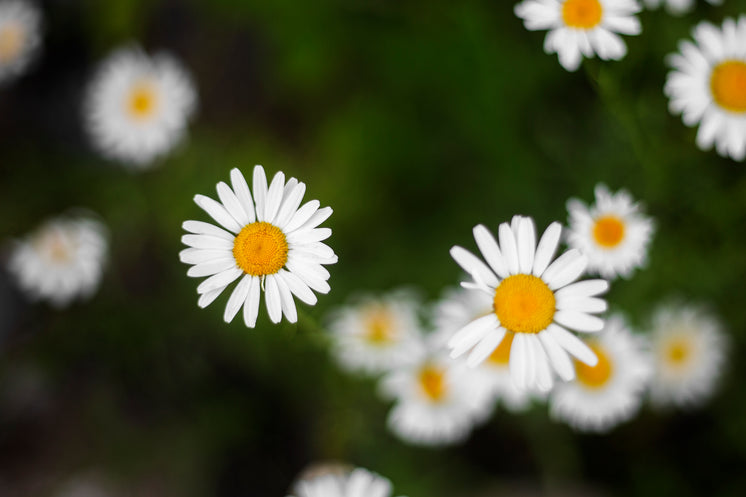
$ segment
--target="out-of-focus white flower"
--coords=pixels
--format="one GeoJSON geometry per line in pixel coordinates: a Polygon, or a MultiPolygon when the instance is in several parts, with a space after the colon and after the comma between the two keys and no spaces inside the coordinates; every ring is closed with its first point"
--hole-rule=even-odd
{"type": "MultiPolygon", "coordinates": [[[[681,15],[692,10],[695,4],[695,0],[644,0],[646,7],[653,9],[657,8],[663,4],[666,10],[673,15],[681,15]]],[[[707,2],[714,5],[718,5],[722,4],[722,0],[707,0],[707,2]]]]}
{"type": "Polygon", "coordinates": [[[727,349],[727,339],[723,332],[721,324],[718,319],[700,307],[681,303],[669,303],[662,306],[654,313],[652,321],[652,349],[655,370],[651,386],[651,396],[653,404],[660,406],[692,407],[703,403],[712,396],[723,371],[727,349]]]}
{"type": "Polygon", "coordinates": [[[107,233],[103,225],[87,216],[62,216],[46,221],[43,225],[23,239],[16,242],[8,262],[8,267],[22,289],[32,298],[50,301],[54,306],[61,307],[68,305],[74,299],[90,297],[97,289],[101,278],[108,249],[107,233]]]}
{"type": "Polygon", "coordinates": [[[169,152],[185,135],[188,122],[196,108],[197,96],[191,75],[174,57],[165,53],[158,53],[151,57],[135,46],[116,50],[101,63],[87,90],[85,102],[85,124],[93,145],[106,157],[120,162],[134,169],[144,169],[152,165],[153,161],[169,152]]]}
{"type": "Polygon", "coordinates": [[[38,8],[31,2],[20,0],[7,0],[0,2],[0,84],[15,78],[24,72],[38,52],[41,42],[41,32],[42,16],[38,8]]]}
{"type": "Polygon", "coordinates": [[[558,54],[560,64],[568,71],[575,71],[579,66],[583,57],[592,57],[597,54],[602,60],[620,60],[628,53],[625,43],[617,33],[628,35],[636,35],[641,33],[641,25],[635,14],[640,11],[639,5],[633,0],[525,0],[514,7],[515,14],[524,21],[527,30],[549,30],[544,41],[544,51],[549,54],[554,53],[558,54]]]}
{"type": "Polygon", "coordinates": [[[317,298],[313,291],[325,294],[331,290],[327,282],[331,274],[322,265],[337,263],[337,258],[332,249],[322,242],[331,235],[331,229],[317,227],[333,213],[330,207],[320,208],[319,200],[310,200],[300,207],[307,185],[291,177],[286,183],[283,172],[276,173],[269,185],[263,167],[258,165],[253,170],[253,190],[250,190],[242,173],[235,167],[231,172],[232,188],[223,182],[217,183],[219,202],[202,195],[196,195],[194,201],[221,226],[190,220],[183,223],[183,228],[190,233],[182,236],[182,242],[190,247],[179,252],[181,261],[193,266],[186,273],[192,277],[208,277],[196,288],[200,296],[197,304],[203,308],[210,304],[235,280],[240,279],[226,305],[224,320],[230,323],[242,307],[245,325],[253,328],[256,323],[261,294],[264,290],[269,319],[274,323],[279,323],[283,315],[292,323],[297,322],[297,311],[293,296],[310,305],[315,305],[317,298]]]}
{"type": "Polygon", "coordinates": [[[392,486],[389,480],[364,468],[356,468],[348,474],[326,474],[298,482],[294,493],[294,497],[390,497],[392,490],[392,486]]]}
{"type": "Polygon", "coordinates": [[[598,184],[595,189],[595,203],[589,207],[577,199],[570,199],[567,204],[569,215],[569,230],[567,234],[567,241],[570,246],[579,250],[588,257],[588,271],[597,273],[607,279],[613,279],[618,276],[629,277],[635,269],[644,266],[647,260],[648,248],[654,229],[654,222],[642,213],[642,208],[624,189],[612,194],[604,184],[598,184]]]}
{"type": "Polygon", "coordinates": [[[630,419],[639,411],[651,372],[651,366],[647,348],[641,338],[631,334],[622,316],[614,315],[607,318],[604,330],[586,341],[600,360],[594,368],[581,363],[576,363],[576,377],[574,381],[558,384],[552,392],[550,398],[550,405],[552,416],[567,423],[577,430],[587,432],[605,432],[621,423],[630,419]]]}

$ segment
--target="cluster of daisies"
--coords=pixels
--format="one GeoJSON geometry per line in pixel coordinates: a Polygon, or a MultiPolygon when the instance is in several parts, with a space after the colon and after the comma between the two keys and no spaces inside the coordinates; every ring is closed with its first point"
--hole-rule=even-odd
{"type": "MultiPolygon", "coordinates": [[[[695,143],[703,150],[715,149],[719,155],[741,161],[746,158],[746,16],[741,15],[738,20],[726,18],[720,27],[701,21],[693,30],[694,43],[685,39],[679,43],[679,51],[668,56],[666,62],[671,68],[664,86],[664,93],[668,96],[670,113],[681,114],[685,126],[699,125],[695,143]]],[[[544,41],[545,53],[557,53],[560,64],[570,72],[578,69],[584,57],[598,56],[601,60],[620,60],[627,54],[627,47],[620,35],[638,35],[643,31],[637,15],[642,7],[634,0],[524,0],[515,6],[515,14],[524,21],[525,27],[530,30],[548,31],[544,41]]],[[[680,15],[692,9],[695,0],[645,0],[647,7],[654,8],[663,3],[670,12],[680,15]]],[[[722,2],[714,0],[707,0],[714,5],[722,2]]]]}
{"type": "MultiPolygon", "coordinates": [[[[134,170],[142,170],[152,166],[182,141],[197,104],[197,95],[192,76],[173,55],[159,52],[151,57],[136,45],[115,49],[92,75],[81,104],[84,116],[83,125],[92,146],[101,156],[134,170]]],[[[48,219],[22,240],[16,242],[8,263],[11,274],[15,275],[20,287],[32,298],[46,300],[59,307],[92,295],[98,287],[106,261],[108,240],[106,228],[96,214],[78,209],[48,219]]],[[[9,83],[23,74],[36,60],[41,49],[42,29],[42,13],[34,3],[23,0],[0,0],[0,84],[9,83]]]]}
{"type": "Polygon", "coordinates": [[[605,432],[639,412],[647,393],[655,405],[693,406],[712,395],[725,357],[725,338],[717,319],[699,307],[670,302],[659,307],[645,333],[635,332],[620,311],[603,316],[608,307],[601,295],[608,290],[609,281],[621,276],[627,278],[646,263],[648,247],[654,229],[652,221],[626,191],[611,192],[601,184],[595,190],[595,204],[588,206],[573,198],[568,203],[569,221],[563,238],[561,225],[553,222],[538,239],[532,219],[520,215],[498,227],[497,238],[484,225],[474,227],[474,237],[482,258],[456,245],[450,254],[469,277],[459,287],[446,290],[438,302],[425,306],[413,291],[400,290],[377,296],[361,296],[329,314],[328,327],[333,339],[333,354],[342,369],[360,374],[380,375],[379,394],[394,403],[387,418],[390,430],[404,441],[422,445],[446,445],[464,440],[474,427],[488,419],[497,404],[512,412],[521,412],[538,402],[547,402],[552,416],[580,431],[605,432]],[[570,248],[554,258],[563,239],[570,248]],[[603,279],[579,279],[585,274],[600,275],[603,279]]]}

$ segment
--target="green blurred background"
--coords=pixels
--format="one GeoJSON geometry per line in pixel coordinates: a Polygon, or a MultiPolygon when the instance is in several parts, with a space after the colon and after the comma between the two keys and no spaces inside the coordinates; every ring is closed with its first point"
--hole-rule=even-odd
{"type": "Polygon", "coordinates": [[[727,0],[722,8],[704,4],[680,19],[659,11],[642,13],[643,35],[626,39],[630,53],[621,63],[588,61],[578,73],[568,73],[542,50],[543,32],[527,32],[512,11],[514,2],[479,0],[448,2],[362,0],[270,1],[212,0],[50,0],[41,2],[46,22],[42,55],[26,76],[0,89],[0,236],[6,242],[70,207],[87,207],[100,214],[112,233],[110,262],[96,297],[61,311],[25,299],[3,268],[0,277],[0,496],[53,495],[79,474],[105,480],[117,496],[283,496],[298,473],[312,461],[337,460],[365,467],[391,478],[398,494],[414,497],[518,495],[741,495],[746,487],[745,367],[740,360],[746,338],[746,176],[743,165],[696,149],[693,131],[668,113],[662,88],[667,70],[662,60],[701,18],[716,22],[746,12],[746,0],[727,0]],[[517,213],[534,216],[540,230],[553,220],[566,221],[565,201],[572,195],[591,202],[596,182],[630,190],[658,223],[648,268],[614,285],[607,299],[643,330],[651,308],[672,295],[712,304],[731,334],[730,366],[714,401],[694,412],[644,412],[606,436],[584,436],[549,420],[542,404],[521,417],[499,411],[463,445],[442,450],[406,446],[385,430],[387,405],[376,398],[374,381],[346,376],[328,359],[326,339],[317,328],[326,311],[357,292],[415,286],[430,300],[458,280],[459,270],[447,252],[454,243],[474,248],[470,228],[481,222],[493,228],[517,213]],[[196,282],[178,260],[182,220],[208,218],[191,200],[195,193],[211,194],[234,166],[249,174],[255,163],[307,182],[308,196],[334,208],[329,243],[340,259],[330,270],[332,290],[295,325],[270,325],[263,307],[256,330],[221,320],[228,293],[204,311],[197,308],[196,282]],[[93,69],[112,49],[135,40],[149,51],[170,50],[194,73],[201,105],[186,142],[150,171],[136,174],[95,156],[81,128],[81,96],[93,69]]]}

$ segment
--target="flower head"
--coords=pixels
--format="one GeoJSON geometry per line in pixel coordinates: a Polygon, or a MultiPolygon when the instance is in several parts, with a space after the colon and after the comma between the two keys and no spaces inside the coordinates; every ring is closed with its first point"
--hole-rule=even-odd
{"type": "Polygon", "coordinates": [[[85,125],[94,146],[106,157],[123,163],[135,169],[145,169],[156,159],[166,154],[184,137],[188,122],[196,107],[197,97],[191,76],[173,56],[163,53],[159,53],[151,57],[138,48],[130,47],[117,50],[104,60],[88,87],[85,102],[85,125]]]}
{"type": "MultiPolygon", "coordinates": [[[[695,4],[695,0],[644,0],[645,5],[649,8],[654,9],[664,5],[666,10],[673,15],[681,15],[692,10],[695,4]]],[[[716,5],[722,4],[722,0],[707,0],[708,3],[716,5]]]]}
{"type": "Polygon", "coordinates": [[[41,29],[42,19],[40,11],[33,3],[22,0],[8,0],[0,2],[0,84],[12,79],[23,73],[35,57],[39,50],[41,39],[41,29]]]}
{"type": "Polygon", "coordinates": [[[746,16],[741,15],[738,20],[725,19],[721,29],[707,22],[701,22],[693,30],[694,43],[686,40],[679,42],[679,52],[669,56],[666,61],[673,69],[667,76],[664,91],[669,98],[669,110],[674,114],[681,114],[683,122],[688,126],[700,125],[695,140],[700,149],[708,150],[714,146],[718,154],[741,161],[746,157],[746,80],[746,22],[746,16]]]}
{"type": "Polygon", "coordinates": [[[627,51],[625,43],[617,33],[628,35],[640,35],[641,25],[635,14],[641,9],[635,0],[524,0],[513,9],[516,15],[523,20],[527,30],[549,30],[544,42],[544,51],[549,54],[554,53],[558,54],[560,64],[568,71],[574,71],[578,68],[583,57],[591,57],[596,53],[602,60],[619,60],[625,56],[627,51]]]}
{"type": "Polygon", "coordinates": [[[654,230],[654,222],[642,213],[642,209],[624,189],[612,194],[603,183],[595,187],[595,203],[589,207],[577,199],[570,199],[567,205],[569,216],[569,230],[567,240],[570,246],[579,250],[588,257],[588,271],[595,272],[608,279],[612,279],[618,276],[629,277],[635,269],[643,266],[647,260],[648,246],[654,230]]]}
{"type": "Polygon", "coordinates": [[[266,293],[266,306],[271,322],[279,323],[283,314],[291,323],[298,320],[293,295],[311,306],[318,300],[312,291],[327,294],[330,288],[327,282],[330,275],[323,265],[337,263],[337,256],[323,241],[331,235],[331,229],[317,227],[333,213],[330,207],[320,208],[318,200],[312,200],[300,206],[307,186],[293,178],[286,182],[283,172],[277,172],[268,187],[263,167],[255,166],[253,174],[253,192],[248,186],[242,173],[236,168],[231,171],[232,188],[223,182],[217,183],[218,202],[201,194],[194,197],[195,203],[207,212],[219,225],[192,220],[184,222],[183,228],[190,233],[182,237],[182,242],[191,247],[181,251],[180,260],[192,266],[186,274],[192,277],[208,277],[196,288],[200,296],[198,305],[203,308],[210,304],[235,280],[240,279],[226,305],[224,320],[229,323],[242,307],[246,326],[255,327],[261,292],[266,293]]]}
{"type": "Polygon", "coordinates": [[[595,297],[608,289],[608,283],[603,280],[590,280],[573,283],[585,272],[587,258],[574,248],[551,262],[559,243],[561,231],[559,223],[553,223],[547,228],[537,246],[533,219],[516,215],[510,224],[502,223],[499,227],[499,244],[485,226],[474,227],[474,236],[486,263],[463,248],[456,246],[451,249],[451,255],[461,267],[471,275],[474,281],[462,283],[464,287],[481,291],[492,297],[494,312],[474,320],[456,333],[449,342],[452,357],[458,357],[471,349],[467,362],[474,367],[488,358],[506,337],[512,336],[509,359],[509,365],[512,378],[518,388],[536,388],[546,392],[554,386],[550,365],[565,380],[573,379],[574,371],[568,353],[593,367],[597,360],[591,349],[564,327],[583,332],[597,332],[603,328],[603,320],[591,314],[606,311],[606,301],[595,297]]]}
{"type": "Polygon", "coordinates": [[[31,297],[49,301],[57,307],[67,306],[73,299],[90,297],[98,287],[107,255],[108,245],[106,230],[102,224],[87,216],[61,216],[49,220],[25,238],[17,242],[9,258],[8,267],[22,289],[31,297]]]}
{"type": "Polygon", "coordinates": [[[296,486],[295,496],[300,497],[390,497],[392,489],[391,482],[386,478],[362,468],[357,468],[346,474],[323,474],[312,478],[301,480],[296,486]]]}

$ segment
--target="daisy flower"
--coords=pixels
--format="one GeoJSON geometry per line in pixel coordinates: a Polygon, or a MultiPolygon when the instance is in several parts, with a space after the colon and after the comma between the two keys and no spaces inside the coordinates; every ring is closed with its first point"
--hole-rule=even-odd
{"type": "Polygon", "coordinates": [[[596,296],[609,289],[605,280],[588,280],[574,283],[585,271],[588,259],[576,249],[571,249],[552,262],[561,234],[561,226],[556,221],[547,228],[537,246],[533,219],[515,215],[511,224],[503,223],[499,226],[499,245],[488,229],[481,225],[474,227],[474,237],[486,263],[465,249],[456,246],[451,249],[452,258],[473,278],[472,282],[461,283],[463,287],[481,291],[492,297],[494,312],[473,321],[457,332],[448,343],[452,357],[458,357],[471,349],[466,363],[474,367],[487,359],[509,333],[515,333],[510,348],[509,365],[511,377],[519,389],[532,388],[547,392],[554,385],[550,366],[565,380],[574,378],[574,370],[568,353],[589,365],[595,365],[597,360],[593,351],[564,327],[583,332],[597,332],[603,328],[603,320],[591,314],[606,311],[606,302],[596,296]]]}
{"type": "Polygon", "coordinates": [[[544,42],[544,51],[549,54],[554,53],[558,54],[560,64],[568,71],[576,71],[583,57],[593,57],[596,53],[602,60],[620,60],[626,55],[627,49],[625,43],[617,33],[628,35],[637,35],[641,33],[641,24],[635,15],[641,9],[635,0],[525,0],[515,6],[514,13],[522,19],[527,30],[549,30],[544,42]]]}
{"type": "Polygon", "coordinates": [[[331,229],[317,227],[333,213],[330,207],[321,208],[318,200],[310,200],[300,207],[307,185],[292,178],[286,182],[283,172],[277,172],[268,187],[263,167],[258,165],[253,170],[253,193],[249,188],[243,174],[235,168],[230,172],[232,188],[223,182],[217,183],[219,202],[202,195],[196,195],[193,201],[220,225],[191,220],[183,223],[183,228],[190,233],[182,236],[182,242],[190,247],[180,252],[180,261],[192,265],[186,275],[193,277],[208,277],[196,288],[200,296],[197,304],[202,308],[210,304],[235,280],[239,280],[229,299],[224,312],[224,321],[231,322],[242,306],[245,325],[253,328],[256,323],[261,294],[264,290],[267,312],[272,323],[279,323],[283,314],[292,324],[298,320],[293,295],[310,306],[318,301],[313,291],[324,294],[331,290],[327,282],[330,275],[323,265],[337,263],[337,256],[323,241],[331,235],[331,229]]]}
{"type": "Polygon", "coordinates": [[[340,474],[331,473],[302,480],[297,485],[293,497],[390,497],[392,490],[392,485],[389,480],[364,468],[356,468],[348,474],[340,474]]]}
{"type": "MultiPolygon", "coordinates": [[[[692,10],[696,0],[643,0],[646,6],[651,9],[657,8],[663,4],[668,12],[675,15],[681,15],[692,10]]],[[[718,5],[722,4],[722,0],[707,0],[707,2],[714,5],[718,5]]]]}
{"type": "Polygon", "coordinates": [[[432,351],[415,364],[394,370],[381,380],[380,389],[383,396],[395,399],[396,403],[389,413],[387,423],[390,430],[402,440],[418,445],[437,446],[452,444],[463,441],[469,434],[474,425],[486,419],[492,410],[493,400],[488,384],[481,380],[475,370],[469,368],[461,361],[456,361],[443,354],[432,351]]]}
{"type": "Polygon", "coordinates": [[[569,245],[579,250],[588,257],[588,271],[597,273],[604,278],[613,279],[619,276],[628,278],[636,268],[640,268],[646,263],[649,244],[654,230],[654,222],[642,213],[642,208],[624,189],[612,194],[604,184],[598,184],[595,189],[595,203],[589,207],[577,199],[570,199],[567,204],[569,215],[569,231],[566,236],[569,245]]]}
{"type": "Polygon", "coordinates": [[[165,155],[184,137],[188,122],[196,107],[197,99],[195,88],[191,76],[175,58],[165,53],[159,53],[151,58],[135,46],[114,51],[100,66],[87,89],[84,107],[86,128],[93,144],[105,157],[118,161],[134,169],[146,169],[155,159],[165,155]]]}
{"type": "Polygon", "coordinates": [[[727,340],[720,323],[716,318],[699,307],[673,303],[661,307],[654,313],[652,327],[652,345],[654,365],[655,370],[651,386],[651,396],[653,403],[659,406],[670,406],[688,407],[702,404],[713,394],[725,363],[727,347],[727,340]]]}
{"type": "Polygon", "coordinates": [[[108,245],[106,230],[102,224],[86,216],[60,216],[49,220],[25,238],[16,242],[8,262],[9,270],[23,290],[32,298],[50,301],[55,307],[64,307],[75,299],[89,298],[98,288],[107,255],[108,245]]]}
{"type": "Polygon", "coordinates": [[[576,362],[576,381],[558,384],[552,392],[550,399],[551,414],[554,418],[565,422],[578,431],[591,432],[605,432],[619,424],[632,418],[639,410],[651,371],[651,366],[644,342],[632,334],[621,316],[615,314],[607,319],[604,329],[597,335],[587,341],[599,360],[596,366],[592,367],[576,362]]]}
{"type": "Polygon", "coordinates": [[[698,148],[709,151],[714,145],[719,155],[742,161],[746,156],[746,41],[746,16],[741,15],[738,20],[726,19],[720,29],[708,22],[702,22],[693,29],[694,44],[686,39],[679,43],[679,53],[668,55],[667,62],[673,69],[667,76],[664,91],[669,98],[669,110],[674,114],[681,114],[684,124],[688,126],[700,125],[696,137],[698,148]]]}
{"type": "Polygon", "coordinates": [[[392,368],[416,361],[423,353],[422,338],[422,330],[418,314],[420,300],[413,292],[406,290],[397,290],[380,296],[365,295],[354,299],[353,303],[331,312],[327,326],[333,340],[332,352],[338,363],[346,370],[373,374],[387,371],[392,368]]]}
{"type": "MultiPolygon", "coordinates": [[[[436,342],[444,344],[448,342],[455,332],[462,328],[470,322],[476,319],[493,313],[493,299],[485,293],[459,288],[447,289],[442,299],[435,304],[433,311],[433,321],[435,330],[433,338],[436,342]]],[[[509,354],[514,334],[510,332],[484,362],[479,365],[475,371],[482,374],[483,380],[490,386],[493,395],[509,410],[513,412],[523,411],[530,406],[531,399],[535,396],[535,392],[517,388],[511,378],[509,368],[509,354]]]]}
{"type": "Polygon", "coordinates": [[[40,11],[33,3],[19,0],[0,1],[0,84],[12,79],[24,72],[36,55],[40,46],[42,20],[40,11]]]}

